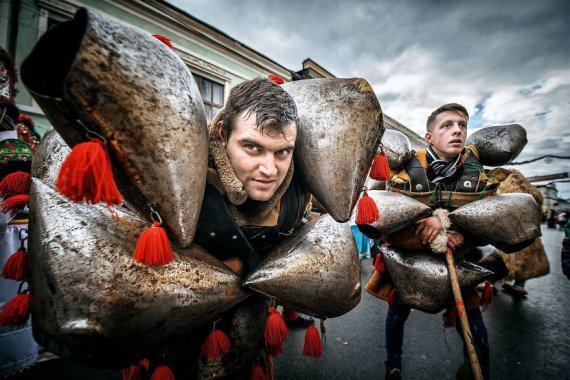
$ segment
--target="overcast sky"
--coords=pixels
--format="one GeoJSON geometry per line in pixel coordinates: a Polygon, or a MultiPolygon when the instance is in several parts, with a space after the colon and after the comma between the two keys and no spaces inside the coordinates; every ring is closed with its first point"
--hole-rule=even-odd
{"type": "MultiPolygon", "coordinates": [[[[471,116],[470,132],[485,126],[518,123],[527,129],[529,143],[516,161],[526,160],[547,154],[570,156],[570,1],[402,1],[372,0],[368,1],[310,0],[273,1],[267,0],[167,0],[172,4],[226,33],[284,66],[295,71],[300,70],[304,58],[310,58],[338,77],[361,77],[369,81],[377,94],[384,112],[423,136],[425,129],[425,120],[432,110],[445,103],[458,102],[466,106],[471,116]]],[[[527,175],[542,175],[570,171],[570,160],[555,160],[548,164],[543,161],[514,167],[527,175]]],[[[570,199],[570,184],[559,183],[560,197],[570,199]]]]}

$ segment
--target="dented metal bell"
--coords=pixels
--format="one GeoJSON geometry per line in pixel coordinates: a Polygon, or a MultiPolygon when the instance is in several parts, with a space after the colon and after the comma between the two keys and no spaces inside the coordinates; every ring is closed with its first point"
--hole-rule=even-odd
{"type": "Polygon", "coordinates": [[[348,224],[335,222],[328,214],[308,223],[297,231],[271,253],[245,280],[244,285],[254,291],[274,300],[281,304],[317,317],[338,317],[353,309],[360,302],[360,266],[355,241],[348,224]]]}
{"type": "Polygon", "coordinates": [[[513,161],[520,153],[527,143],[526,130],[521,126],[517,124],[512,125],[494,126],[481,129],[472,134],[467,140],[467,144],[471,144],[475,146],[479,154],[479,160],[483,165],[492,166],[497,166],[506,165],[513,161]]]}
{"type": "MultiPolygon", "coordinates": [[[[446,306],[453,297],[447,266],[444,255],[437,255],[431,252],[419,251],[396,250],[391,248],[382,247],[381,250],[385,264],[395,285],[399,302],[410,307],[429,313],[438,313],[446,306]]],[[[462,288],[470,288],[492,277],[493,273],[488,270],[464,260],[456,260],[456,266],[459,283],[462,288]]]]}
{"type": "Polygon", "coordinates": [[[132,259],[137,239],[148,223],[124,209],[117,209],[118,220],[114,222],[105,206],[72,203],[57,193],[53,187],[34,178],[31,190],[30,240],[29,249],[31,256],[31,302],[34,336],[41,345],[60,356],[76,360],[89,365],[120,365],[132,360],[139,359],[158,345],[196,329],[249,296],[241,289],[241,279],[213,257],[197,246],[187,249],[173,248],[175,261],[163,266],[153,267],[138,263],[132,259]]]}
{"type": "Polygon", "coordinates": [[[133,28],[89,10],[80,9],[72,21],[62,23],[47,31],[40,39],[21,67],[22,80],[49,120],[70,147],[97,135],[103,137],[106,141],[119,189],[127,201],[142,214],[149,215],[148,204],[154,204],[173,240],[182,247],[190,246],[193,238],[204,193],[207,168],[207,134],[206,121],[201,97],[192,75],[183,61],[170,49],[160,41],[133,28]]]}
{"type": "Polygon", "coordinates": [[[376,204],[380,218],[371,224],[359,224],[358,227],[363,234],[373,239],[379,239],[409,226],[419,220],[430,216],[433,213],[430,207],[414,199],[399,193],[384,191],[369,191],[368,194],[376,204]]]}
{"type": "Polygon", "coordinates": [[[387,129],[384,133],[381,142],[381,146],[378,150],[378,154],[382,149],[385,153],[390,169],[397,169],[403,167],[413,155],[409,138],[401,132],[396,130],[387,129]]]}
{"type": "Polygon", "coordinates": [[[531,194],[512,193],[497,195],[472,202],[457,209],[450,213],[449,217],[452,222],[486,244],[490,244],[508,253],[519,251],[532,243],[534,239],[541,236],[540,226],[541,220],[539,207],[531,194]]]}
{"type": "Polygon", "coordinates": [[[31,171],[32,176],[52,185],[54,186],[62,164],[70,151],[69,147],[54,128],[50,128],[43,136],[34,154],[31,171]]]}
{"type": "Polygon", "coordinates": [[[333,218],[339,222],[345,222],[349,220],[373,160],[376,150],[384,131],[382,111],[377,98],[372,88],[364,79],[356,78],[346,79],[334,78],[297,81],[281,85],[292,97],[296,104],[299,121],[297,141],[295,151],[297,168],[301,171],[310,191],[333,218]]]}

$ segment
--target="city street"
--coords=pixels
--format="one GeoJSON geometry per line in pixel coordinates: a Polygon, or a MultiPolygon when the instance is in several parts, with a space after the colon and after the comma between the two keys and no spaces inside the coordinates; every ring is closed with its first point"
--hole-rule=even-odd
{"type": "MultiPolygon", "coordinates": [[[[560,271],[560,252],[563,232],[547,228],[542,224],[543,242],[550,261],[550,274],[527,282],[528,297],[515,299],[507,293],[500,293],[494,298],[491,306],[483,315],[488,327],[491,352],[491,379],[568,379],[570,372],[570,289],[570,282],[560,271]]],[[[344,316],[326,321],[326,341],[324,345],[325,355],[317,360],[301,357],[305,329],[292,329],[285,345],[285,353],[274,360],[275,375],[276,379],[352,379],[357,380],[382,379],[384,375],[384,323],[387,305],[363,291],[361,303],[352,311],[344,316]]],[[[441,313],[436,316],[413,310],[407,323],[404,344],[403,379],[454,379],[456,370],[463,361],[461,341],[455,329],[443,329],[441,313]]],[[[61,359],[54,359],[36,365],[17,379],[121,379],[120,370],[99,370],[85,368],[61,359]]],[[[362,260],[362,278],[364,283],[371,276],[372,268],[370,260],[362,260]]]]}

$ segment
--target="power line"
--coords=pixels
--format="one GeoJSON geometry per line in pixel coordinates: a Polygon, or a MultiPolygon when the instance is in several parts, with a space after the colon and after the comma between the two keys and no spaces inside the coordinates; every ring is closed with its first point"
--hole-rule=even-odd
{"type": "Polygon", "coordinates": [[[564,156],[548,155],[544,155],[531,160],[518,162],[513,162],[508,165],[518,165],[530,163],[543,159],[547,158],[566,159],[570,159],[570,156],[564,156]]]}

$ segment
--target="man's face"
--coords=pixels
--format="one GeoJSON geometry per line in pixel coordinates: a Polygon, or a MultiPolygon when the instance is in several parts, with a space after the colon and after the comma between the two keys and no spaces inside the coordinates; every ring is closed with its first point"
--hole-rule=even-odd
{"type": "Polygon", "coordinates": [[[297,132],[296,123],[290,123],[283,127],[282,133],[265,130],[263,135],[256,125],[256,114],[244,111],[234,120],[234,127],[228,140],[224,136],[222,124],[218,123],[217,130],[237,178],[242,182],[249,198],[256,201],[266,201],[270,199],[278,188],[283,182],[290,166],[293,154],[297,132]]]}
{"type": "Polygon", "coordinates": [[[448,162],[454,158],[464,150],[467,132],[467,119],[465,115],[451,111],[447,111],[437,115],[433,124],[433,130],[426,133],[425,138],[428,143],[441,159],[448,162]]]}

